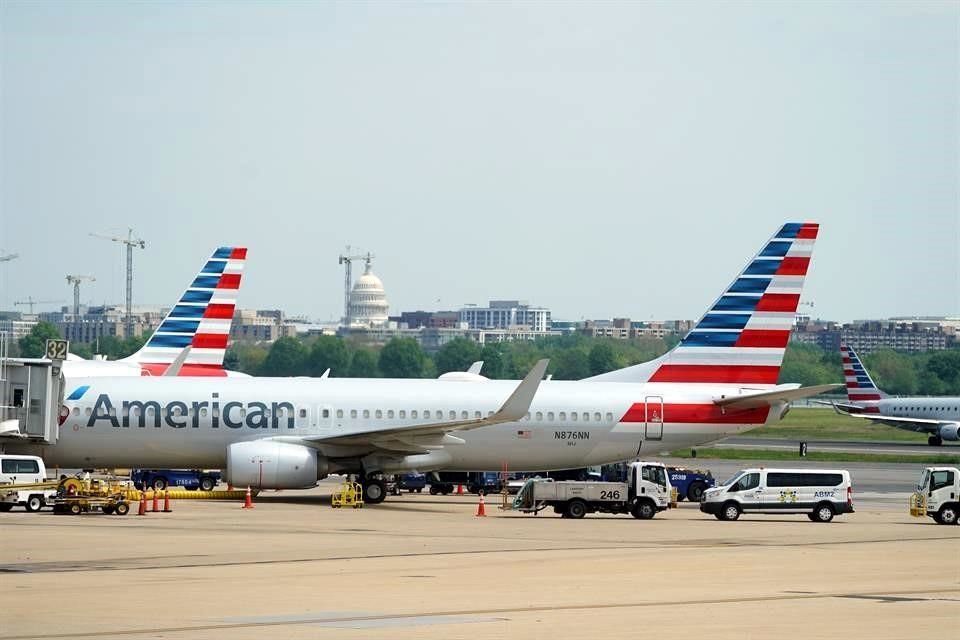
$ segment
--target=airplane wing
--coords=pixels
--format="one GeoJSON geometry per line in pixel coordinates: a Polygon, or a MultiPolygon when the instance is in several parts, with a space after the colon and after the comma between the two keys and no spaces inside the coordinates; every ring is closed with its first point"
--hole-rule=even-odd
{"type": "Polygon", "coordinates": [[[883,424],[900,428],[911,428],[915,431],[922,432],[939,433],[939,426],[952,422],[943,420],[894,416],[887,416],[879,414],[854,413],[850,416],[856,418],[860,418],[883,424]]]}
{"type": "Polygon", "coordinates": [[[321,435],[300,437],[296,440],[304,444],[317,445],[321,444],[341,445],[373,444],[379,448],[395,451],[420,451],[426,448],[442,446],[446,444],[462,444],[462,440],[449,434],[449,432],[467,430],[509,422],[517,421],[526,416],[547,367],[549,359],[539,360],[498,410],[489,416],[475,419],[446,421],[433,423],[353,432],[333,435],[321,435]]]}
{"type": "Polygon", "coordinates": [[[864,407],[858,405],[833,401],[812,400],[813,403],[832,407],[837,413],[845,415],[863,411],[864,407]]]}
{"type": "Polygon", "coordinates": [[[809,397],[826,392],[841,386],[840,384],[827,384],[808,387],[798,387],[794,385],[783,385],[773,390],[739,395],[729,396],[714,399],[714,404],[724,408],[737,410],[754,408],[779,404],[809,397]]]}

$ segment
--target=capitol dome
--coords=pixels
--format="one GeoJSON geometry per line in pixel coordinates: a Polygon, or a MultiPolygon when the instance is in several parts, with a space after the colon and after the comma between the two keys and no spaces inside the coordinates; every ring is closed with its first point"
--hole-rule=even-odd
{"type": "Polygon", "coordinates": [[[386,299],[385,291],[382,281],[371,270],[371,264],[368,259],[364,273],[356,281],[351,291],[349,305],[351,326],[361,326],[368,327],[385,325],[388,319],[388,311],[389,305],[386,299]]]}

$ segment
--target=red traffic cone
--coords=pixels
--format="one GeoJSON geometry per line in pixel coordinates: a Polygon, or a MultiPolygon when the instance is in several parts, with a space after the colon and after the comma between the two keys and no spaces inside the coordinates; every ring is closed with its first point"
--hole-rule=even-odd
{"type": "Polygon", "coordinates": [[[485,511],[484,498],[482,491],[480,494],[480,498],[476,515],[478,517],[485,517],[486,515],[485,511]]]}
{"type": "Polygon", "coordinates": [[[464,489],[462,484],[458,484],[457,489],[457,495],[463,495],[464,493],[464,489]]]}
{"type": "Polygon", "coordinates": [[[159,512],[159,493],[155,488],[153,491],[151,512],[159,512]]]}
{"type": "Polygon", "coordinates": [[[139,503],[138,512],[137,516],[142,516],[146,515],[147,509],[146,496],[146,492],[141,492],[141,497],[139,503]]]}
{"type": "Polygon", "coordinates": [[[249,508],[254,508],[252,501],[252,496],[250,487],[248,485],[246,492],[245,500],[244,504],[242,508],[246,509],[249,508]]]}
{"type": "Polygon", "coordinates": [[[164,498],[164,505],[163,512],[168,513],[172,512],[171,504],[169,496],[169,491],[165,489],[164,498]]]}

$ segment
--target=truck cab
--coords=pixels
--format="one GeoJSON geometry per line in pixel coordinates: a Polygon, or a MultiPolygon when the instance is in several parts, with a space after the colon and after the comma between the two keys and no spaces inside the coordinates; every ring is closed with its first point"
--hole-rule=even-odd
{"type": "Polygon", "coordinates": [[[960,470],[953,467],[927,467],[923,472],[916,491],[911,500],[911,514],[916,515],[925,515],[930,517],[939,524],[957,524],[960,516],[960,470]]]}
{"type": "Polygon", "coordinates": [[[32,487],[5,491],[3,485],[40,485],[46,481],[46,470],[43,460],[37,456],[0,454],[0,512],[10,511],[14,506],[22,505],[27,511],[36,512],[52,502],[57,490],[38,487],[32,487]]]}

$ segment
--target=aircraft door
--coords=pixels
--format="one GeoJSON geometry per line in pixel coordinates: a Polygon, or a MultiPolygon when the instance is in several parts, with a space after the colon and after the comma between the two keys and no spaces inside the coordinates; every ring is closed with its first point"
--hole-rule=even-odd
{"type": "Polygon", "coordinates": [[[659,396],[647,396],[645,399],[645,439],[652,440],[662,440],[663,434],[663,417],[664,413],[663,398],[659,396]]]}

